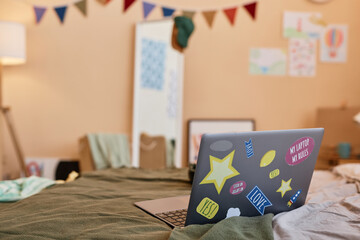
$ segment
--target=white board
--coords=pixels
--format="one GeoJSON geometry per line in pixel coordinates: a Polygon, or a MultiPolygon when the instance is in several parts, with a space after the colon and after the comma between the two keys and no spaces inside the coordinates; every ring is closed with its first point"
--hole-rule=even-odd
{"type": "Polygon", "coordinates": [[[183,64],[184,58],[182,54],[172,48],[171,43],[172,32],[174,23],[171,18],[166,20],[141,22],[136,25],[135,59],[134,78],[134,101],[133,124],[133,134],[132,165],[139,168],[139,148],[140,134],[143,132],[153,136],[162,135],[169,139],[175,139],[176,144],[175,151],[175,167],[181,167],[182,125],[182,100],[183,78],[183,64]]]}

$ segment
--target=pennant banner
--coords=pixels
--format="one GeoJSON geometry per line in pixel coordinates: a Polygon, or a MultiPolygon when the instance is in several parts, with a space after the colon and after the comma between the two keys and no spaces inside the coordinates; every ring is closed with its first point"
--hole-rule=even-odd
{"type": "MultiPolygon", "coordinates": [[[[257,2],[254,2],[221,9],[208,10],[194,9],[192,10],[190,9],[172,8],[161,6],[163,17],[169,17],[173,16],[174,12],[178,10],[182,11],[182,15],[191,19],[193,18],[196,12],[201,12],[210,28],[212,27],[217,11],[222,10],[229,21],[231,25],[234,25],[237,12],[239,6],[243,7],[253,20],[257,19],[256,18],[257,2]]],[[[74,0],[71,4],[75,6],[84,16],[87,16],[87,0],[74,0]]],[[[34,11],[35,13],[36,23],[39,24],[43,17],[45,13],[49,7],[37,6],[33,6],[34,11]]],[[[145,1],[142,1],[143,11],[143,16],[145,20],[157,5],[153,3],[145,1]]],[[[64,23],[66,12],[69,5],[65,5],[60,7],[53,7],[61,23],[64,23]]],[[[123,12],[126,12],[129,7],[134,4],[135,0],[124,0],[123,7],[123,12]]],[[[113,0],[95,0],[103,5],[106,5],[113,0]]]]}
{"type": "Polygon", "coordinates": [[[124,0],[124,5],[123,12],[124,12],[136,1],[134,0],[124,0]]]}
{"type": "Polygon", "coordinates": [[[74,3],[74,6],[77,7],[78,10],[85,16],[87,16],[87,0],[84,0],[80,1],[76,3],[74,3]]]}
{"type": "Polygon", "coordinates": [[[35,7],[34,5],[34,9],[36,20],[37,25],[39,23],[40,23],[41,20],[43,16],[47,9],[42,7],[35,7]]]}
{"type": "Polygon", "coordinates": [[[64,21],[65,16],[67,8],[67,6],[62,6],[64,7],[58,7],[54,8],[55,11],[58,16],[61,23],[65,22],[64,21]]]}
{"type": "Polygon", "coordinates": [[[204,16],[210,28],[211,28],[215,17],[216,11],[206,11],[208,12],[203,12],[203,16],[204,16]]]}
{"type": "Polygon", "coordinates": [[[253,3],[247,4],[243,6],[254,20],[256,19],[256,14],[257,2],[255,2],[253,3]]]}
{"type": "Polygon", "coordinates": [[[168,8],[166,7],[162,7],[163,15],[165,17],[171,17],[175,11],[175,9],[168,8]]]}
{"type": "Polygon", "coordinates": [[[226,9],[223,10],[225,14],[229,20],[232,25],[234,25],[235,19],[237,8],[238,7],[234,7],[236,8],[226,9]]]}
{"type": "Polygon", "coordinates": [[[155,5],[156,4],[146,3],[148,2],[143,2],[143,13],[145,20],[153,9],[154,9],[155,5]]]}

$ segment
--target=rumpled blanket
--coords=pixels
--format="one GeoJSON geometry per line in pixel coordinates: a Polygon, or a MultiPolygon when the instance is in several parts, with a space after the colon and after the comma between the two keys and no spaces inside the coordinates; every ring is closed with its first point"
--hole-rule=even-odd
{"type": "Polygon", "coordinates": [[[20,200],[28,197],[40,192],[42,190],[55,184],[55,181],[45,178],[35,176],[31,176],[31,177],[12,180],[0,181],[0,202],[12,202],[20,200]]]}
{"type": "Polygon", "coordinates": [[[188,226],[182,229],[180,228],[175,228],[172,232],[170,236],[169,240],[196,240],[205,239],[209,240],[228,239],[240,240],[257,239],[267,240],[273,239],[273,235],[272,222],[273,214],[267,214],[263,216],[251,217],[232,217],[221,221],[215,224],[193,225],[188,226]]]}
{"type": "Polygon", "coordinates": [[[300,208],[287,212],[281,213],[275,216],[273,220],[274,239],[297,239],[295,240],[310,239],[324,240],[333,239],[360,239],[360,195],[357,187],[355,183],[348,183],[346,179],[340,176],[335,175],[329,171],[318,171],[314,174],[310,188],[306,204],[300,208]]]}
{"type": "Polygon", "coordinates": [[[360,164],[343,164],[337,166],[333,169],[333,173],[334,173],[344,178],[349,182],[353,182],[357,183],[358,188],[360,185],[360,164]]]}

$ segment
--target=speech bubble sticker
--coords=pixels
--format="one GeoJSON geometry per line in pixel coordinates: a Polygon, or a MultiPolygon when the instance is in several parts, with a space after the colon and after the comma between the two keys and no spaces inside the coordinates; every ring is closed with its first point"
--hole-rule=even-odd
{"type": "Polygon", "coordinates": [[[274,170],[269,173],[269,177],[270,179],[274,179],[276,177],[280,174],[280,170],[278,169],[276,169],[274,170]]]}
{"type": "Polygon", "coordinates": [[[249,158],[253,156],[254,155],[254,151],[252,143],[252,139],[248,140],[250,141],[244,141],[245,143],[246,152],[247,158],[249,158]]]}
{"type": "Polygon", "coordinates": [[[260,162],[260,167],[265,167],[271,164],[274,159],[276,155],[276,151],[275,150],[271,150],[269,151],[263,155],[263,156],[260,162]]]}
{"type": "Polygon", "coordinates": [[[313,138],[309,137],[304,137],[297,140],[291,145],[286,154],[285,159],[288,165],[293,166],[298,164],[304,161],[309,157],[313,150],[315,145],[315,142],[313,138]]]}
{"type": "Polygon", "coordinates": [[[212,219],[217,213],[219,209],[219,205],[217,203],[210,199],[206,197],[200,202],[201,203],[197,206],[196,210],[199,214],[209,219],[212,219]]]}
{"type": "Polygon", "coordinates": [[[257,210],[261,215],[264,215],[265,208],[271,206],[272,206],[272,204],[269,200],[264,194],[258,187],[259,186],[255,186],[251,191],[246,197],[257,210]]]}
{"type": "Polygon", "coordinates": [[[290,199],[287,204],[288,207],[291,207],[293,203],[295,203],[302,190],[298,190],[290,199]]]}
{"type": "Polygon", "coordinates": [[[237,195],[244,191],[246,187],[246,183],[243,181],[239,181],[235,183],[231,186],[230,190],[230,194],[235,195],[237,195]]]}
{"type": "Polygon", "coordinates": [[[225,219],[232,217],[239,216],[241,215],[241,212],[239,208],[229,208],[227,212],[226,218],[225,219]]]}

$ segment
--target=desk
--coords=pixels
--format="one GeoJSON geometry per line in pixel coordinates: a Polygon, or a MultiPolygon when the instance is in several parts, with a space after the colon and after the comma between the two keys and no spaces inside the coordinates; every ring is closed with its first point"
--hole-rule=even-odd
{"type": "Polygon", "coordinates": [[[338,160],[334,160],[337,166],[338,165],[352,163],[360,163],[360,159],[336,159],[338,160]]]}

